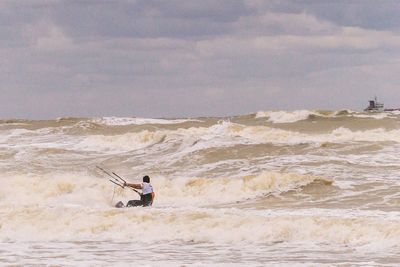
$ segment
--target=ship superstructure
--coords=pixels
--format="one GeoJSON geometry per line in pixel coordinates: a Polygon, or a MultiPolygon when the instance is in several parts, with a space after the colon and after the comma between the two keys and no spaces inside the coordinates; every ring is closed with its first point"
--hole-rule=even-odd
{"type": "Polygon", "coordinates": [[[381,112],[385,111],[383,103],[379,103],[376,96],[375,97],[374,99],[369,101],[369,105],[368,107],[364,109],[364,111],[373,112],[381,112]]]}

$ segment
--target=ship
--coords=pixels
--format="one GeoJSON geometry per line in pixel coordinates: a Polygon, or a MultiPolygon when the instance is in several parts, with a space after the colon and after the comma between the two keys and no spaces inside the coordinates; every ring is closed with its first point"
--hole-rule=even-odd
{"type": "Polygon", "coordinates": [[[395,108],[385,109],[383,103],[379,103],[377,98],[375,95],[374,99],[369,101],[369,105],[368,107],[364,109],[364,111],[369,112],[381,112],[400,111],[400,108],[395,108]]]}
{"type": "Polygon", "coordinates": [[[369,101],[369,105],[368,107],[364,109],[364,111],[369,112],[383,112],[385,111],[383,103],[379,103],[376,96],[375,97],[374,99],[369,101]]]}

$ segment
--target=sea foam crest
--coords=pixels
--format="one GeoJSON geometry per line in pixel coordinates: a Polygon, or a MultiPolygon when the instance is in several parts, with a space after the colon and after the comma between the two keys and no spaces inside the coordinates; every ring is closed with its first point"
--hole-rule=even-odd
{"type": "Polygon", "coordinates": [[[241,144],[262,144],[266,143],[287,145],[302,144],[308,143],[312,144],[331,143],[362,142],[366,141],[379,142],[400,142],[400,130],[388,130],[380,128],[362,131],[353,131],[344,127],[340,127],[329,132],[314,134],[279,129],[266,126],[247,126],[225,121],[208,127],[200,127],[182,128],[174,130],[159,130],[153,131],[145,130],[138,132],[127,133],[120,135],[95,135],[85,136],[78,144],[74,145],[74,149],[86,151],[115,152],[123,152],[140,149],[160,143],[165,142],[169,144],[180,144],[181,150],[188,153],[213,147],[226,147],[241,144]]]}
{"type": "Polygon", "coordinates": [[[256,113],[256,118],[268,118],[268,122],[269,121],[273,123],[291,123],[299,121],[308,119],[310,115],[315,114],[317,114],[315,112],[307,110],[297,110],[292,112],[288,111],[260,111],[256,113]]]}
{"type": "Polygon", "coordinates": [[[200,120],[190,119],[161,119],[143,118],[121,117],[105,117],[101,118],[93,119],[92,122],[99,124],[110,126],[115,126],[134,125],[155,124],[178,124],[192,121],[193,122],[201,122],[200,120]]]}
{"type": "Polygon", "coordinates": [[[284,242],[296,244],[302,243],[368,246],[365,250],[375,249],[383,246],[387,249],[397,246],[400,235],[400,220],[381,220],[365,216],[360,216],[351,218],[332,215],[328,216],[316,213],[312,215],[294,215],[276,214],[272,211],[268,213],[248,210],[234,209],[216,209],[180,208],[160,209],[156,208],[106,209],[78,209],[74,208],[44,209],[36,206],[26,207],[19,206],[13,209],[6,210],[0,208],[2,218],[0,232],[1,241],[58,241],[79,240],[134,240],[141,243],[155,244],[159,242],[194,242],[198,243],[211,242],[215,244],[253,244],[275,242],[284,242]],[[146,238],[138,238],[137,234],[144,230],[146,230],[146,238]]]}
{"type": "Polygon", "coordinates": [[[199,177],[193,178],[178,178],[173,180],[160,178],[156,179],[155,187],[159,188],[158,193],[160,200],[159,205],[171,205],[175,206],[190,205],[194,205],[198,206],[229,203],[248,199],[252,199],[272,193],[279,193],[284,192],[305,186],[316,181],[321,181],[327,184],[332,184],[331,180],[325,178],[308,175],[304,175],[293,173],[265,172],[255,175],[250,175],[236,178],[232,177],[226,177],[204,178],[199,177]]]}
{"type": "MultiPolygon", "coordinates": [[[[229,203],[263,196],[272,193],[279,193],[305,186],[315,181],[321,181],[327,184],[333,183],[329,179],[308,175],[304,175],[293,173],[263,172],[257,175],[251,175],[240,177],[217,177],[213,178],[199,177],[188,178],[184,177],[172,179],[160,176],[153,176],[151,180],[157,195],[155,206],[199,206],[229,203]]],[[[0,193],[0,198],[3,204],[10,204],[17,203],[22,206],[39,205],[61,206],[68,205],[74,205],[90,207],[113,207],[112,199],[114,184],[108,181],[108,177],[101,174],[94,178],[83,173],[51,173],[41,175],[29,176],[19,175],[0,180],[0,185],[3,189],[0,193]],[[29,188],[25,185],[29,183],[29,188]]],[[[130,190],[116,187],[114,201],[121,200],[128,200],[137,197],[136,193],[130,190]]]]}
{"type": "Polygon", "coordinates": [[[331,142],[335,143],[354,142],[362,142],[366,141],[379,142],[400,142],[400,130],[395,129],[393,130],[388,130],[380,128],[362,131],[353,131],[344,127],[340,127],[331,131],[332,132],[313,134],[285,130],[264,126],[246,126],[228,122],[221,126],[219,130],[225,134],[225,137],[241,137],[247,139],[247,142],[252,143],[262,143],[285,144],[314,143],[322,143],[331,142]]]}
{"type": "Polygon", "coordinates": [[[162,141],[165,137],[165,133],[162,131],[157,131],[153,132],[151,131],[145,130],[140,132],[132,133],[128,133],[120,135],[93,135],[85,137],[84,139],[74,146],[75,149],[87,151],[119,152],[141,149],[154,144],[162,141]]]}
{"type": "Polygon", "coordinates": [[[392,116],[390,115],[396,115],[394,114],[385,112],[382,112],[378,113],[358,113],[352,114],[353,117],[358,118],[370,118],[378,120],[387,118],[391,118],[392,116]]]}
{"type": "Polygon", "coordinates": [[[256,113],[255,118],[268,118],[268,121],[274,123],[292,123],[308,119],[314,117],[331,118],[340,117],[347,116],[345,117],[364,118],[381,119],[390,118],[394,118],[394,116],[399,115],[395,111],[393,112],[368,113],[364,112],[358,112],[351,110],[346,109],[344,110],[333,111],[313,110],[306,110],[284,111],[260,111],[256,113]]]}
{"type": "Polygon", "coordinates": [[[240,244],[253,244],[273,242],[303,243],[349,245],[366,246],[366,250],[383,246],[386,248],[397,247],[400,236],[400,223],[398,214],[392,214],[384,220],[364,213],[349,215],[339,211],[329,214],[318,209],[290,212],[281,212],[277,210],[254,210],[234,208],[207,208],[207,206],[255,197],[260,197],[269,192],[279,192],[292,189],[309,184],[320,179],[329,184],[327,179],[297,174],[264,172],[252,176],[224,178],[197,178],[168,180],[161,177],[153,177],[153,185],[157,193],[154,207],[148,208],[114,209],[111,205],[124,197],[137,198],[132,192],[118,188],[112,202],[113,186],[107,179],[78,173],[51,174],[32,176],[19,175],[0,180],[1,189],[0,196],[1,201],[0,210],[2,217],[0,224],[0,238],[2,242],[29,241],[111,240],[136,240],[143,243],[172,242],[211,242],[215,244],[228,244],[240,242],[240,244]],[[146,228],[146,239],[137,239],[137,233],[146,228]]]}

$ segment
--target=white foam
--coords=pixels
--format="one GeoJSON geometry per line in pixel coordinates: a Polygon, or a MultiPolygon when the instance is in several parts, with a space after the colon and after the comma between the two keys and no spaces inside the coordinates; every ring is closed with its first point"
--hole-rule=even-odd
{"type": "Polygon", "coordinates": [[[256,117],[257,118],[268,118],[268,122],[269,121],[273,123],[291,123],[303,120],[305,120],[310,117],[309,116],[313,114],[317,114],[313,111],[305,110],[298,110],[294,111],[261,111],[257,112],[256,117]]]}
{"type": "Polygon", "coordinates": [[[375,142],[393,142],[400,143],[400,129],[388,130],[380,128],[362,131],[353,131],[347,128],[341,127],[326,133],[304,133],[263,126],[247,126],[227,121],[222,121],[209,127],[179,128],[175,130],[157,129],[152,131],[146,130],[115,135],[68,135],[50,128],[45,128],[33,131],[21,129],[12,130],[0,136],[0,147],[17,149],[24,152],[27,148],[38,149],[49,149],[53,148],[104,153],[118,153],[132,151],[150,147],[157,144],[161,148],[165,149],[172,147],[180,146],[173,158],[178,158],[193,152],[209,148],[226,147],[242,144],[268,144],[284,145],[311,144],[322,145],[328,143],[375,142]]]}
{"type": "Polygon", "coordinates": [[[336,129],[329,133],[324,133],[312,134],[278,129],[265,126],[247,126],[227,121],[222,121],[209,127],[201,127],[181,128],[174,130],[157,129],[153,131],[145,130],[137,132],[133,132],[117,135],[67,135],[50,128],[45,128],[34,131],[19,129],[12,130],[0,135],[0,146],[52,148],[65,148],[86,151],[113,152],[120,152],[141,149],[163,141],[186,144],[184,148],[192,151],[214,147],[232,146],[238,144],[251,144],[270,143],[275,144],[328,143],[365,142],[400,142],[400,130],[386,130],[382,128],[360,131],[351,131],[350,129],[342,127],[336,129]]]}
{"type": "Polygon", "coordinates": [[[393,115],[397,115],[400,114],[395,111],[391,112],[369,113],[352,111],[352,110],[327,111],[309,110],[296,110],[294,111],[260,111],[256,113],[256,118],[268,118],[268,121],[274,123],[292,123],[308,119],[312,115],[320,117],[329,118],[340,117],[347,116],[345,117],[364,118],[380,119],[389,118],[393,118],[393,115]]]}
{"type": "Polygon", "coordinates": [[[353,117],[360,118],[370,118],[378,120],[382,119],[387,118],[389,117],[390,113],[382,112],[378,113],[364,113],[352,114],[353,117]]]}
{"type": "Polygon", "coordinates": [[[358,142],[385,142],[389,141],[396,142],[400,142],[400,130],[386,130],[381,128],[363,131],[351,131],[350,129],[342,127],[336,129],[329,133],[317,134],[309,134],[272,128],[264,126],[238,126],[234,127],[230,127],[228,131],[231,135],[235,134],[257,143],[291,144],[308,143],[325,143],[330,142],[335,143],[358,142]]]}
{"type": "MultiPolygon", "coordinates": [[[[263,172],[259,174],[240,177],[221,177],[209,178],[195,177],[191,178],[185,177],[170,179],[158,176],[152,177],[152,183],[155,189],[157,196],[156,206],[199,206],[228,203],[254,198],[273,192],[278,193],[305,186],[316,180],[322,180],[329,183],[329,180],[309,175],[301,175],[293,173],[263,172]]],[[[100,206],[108,208],[111,204],[111,196],[113,192],[113,184],[103,178],[94,178],[81,173],[53,173],[40,175],[19,175],[9,176],[5,179],[0,179],[0,199],[2,204],[13,205],[48,205],[52,206],[75,205],[94,207],[100,206]]],[[[126,189],[116,188],[115,197],[125,201],[137,197],[136,193],[126,189]]]]}
{"type": "Polygon", "coordinates": [[[102,117],[104,118],[93,119],[92,122],[109,126],[116,126],[133,125],[154,124],[179,124],[187,122],[201,122],[200,120],[190,119],[162,119],[142,118],[120,117],[102,117]]]}
{"type": "Polygon", "coordinates": [[[75,145],[74,144],[74,149],[86,151],[90,151],[119,152],[141,149],[159,142],[165,138],[165,133],[162,131],[153,132],[146,130],[140,132],[134,133],[128,133],[121,135],[92,135],[82,138],[84,139],[75,145]]]}
{"type": "Polygon", "coordinates": [[[51,174],[33,175],[7,175],[7,177],[1,177],[0,182],[1,191],[0,192],[0,203],[3,205],[16,205],[20,206],[31,205],[41,205],[58,206],[69,205],[90,206],[95,207],[99,205],[105,207],[110,205],[111,198],[109,197],[112,192],[112,188],[106,179],[94,179],[82,173],[49,173],[51,174]]]}
{"type": "Polygon", "coordinates": [[[181,144],[181,150],[174,156],[179,156],[179,153],[189,153],[199,150],[210,148],[233,146],[239,144],[261,144],[266,143],[288,145],[303,144],[307,143],[312,144],[337,143],[362,142],[400,142],[400,130],[386,130],[382,128],[362,131],[352,131],[348,128],[340,127],[328,133],[311,134],[285,130],[264,126],[246,126],[239,124],[228,122],[222,122],[209,127],[200,127],[182,128],[175,130],[163,130],[149,131],[147,130],[119,135],[92,135],[82,137],[80,141],[76,137],[74,140],[79,142],[71,147],[77,150],[89,151],[110,152],[115,153],[141,149],[162,142],[181,144]]]}
{"type": "Polygon", "coordinates": [[[46,208],[30,206],[32,207],[17,207],[13,209],[0,209],[2,216],[0,235],[2,241],[38,241],[55,240],[60,241],[71,240],[127,240],[142,243],[151,243],[179,241],[200,243],[205,242],[211,242],[215,244],[253,244],[270,242],[317,243],[358,246],[374,244],[376,246],[385,244],[389,247],[398,245],[397,241],[400,237],[400,220],[383,220],[379,218],[360,215],[356,217],[342,217],[340,211],[337,216],[320,214],[316,211],[312,214],[283,214],[271,212],[265,213],[235,209],[217,209],[181,208],[177,209],[169,208],[93,209],[75,208],[46,208]],[[137,233],[146,233],[145,238],[137,233]]]}
{"type": "Polygon", "coordinates": [[[307,175],[303,175],[292,173],[263,172],[257,175],[250,175],[236,178],[232,177],[198,178],[179,178],[171,180],[160,177],[153,178],[155,187],[158,188],[157,194],[161,200],[156,205],[163,206],[172,206],[192,205],[199,206],[228,203],[249,199],[253,199],[271,193],[279,193],[298,188],[319,180],[329,183],[332,183],[328,179],[307,175]]]}

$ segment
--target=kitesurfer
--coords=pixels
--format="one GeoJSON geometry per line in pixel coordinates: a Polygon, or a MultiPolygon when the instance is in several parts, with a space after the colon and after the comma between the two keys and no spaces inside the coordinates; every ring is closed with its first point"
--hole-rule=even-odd
{"type": "Polygon", "coordinates": [[[143,178],[143,182],[138,184],[134,183],[130,183],[124,182],[123,184],[124,188],[125,186],[130,187],[134,189],[138,189],[142,191],[140,195],[140,200],[129,200],[126,205],[126,206],[121,201],[116,204],[116,207],[120,208],[122,207],[128,207],[143,206],[143,207],[152,205],[155,195],[152,185],[150,183],[150,177],[146,175],[143,178]]]}

